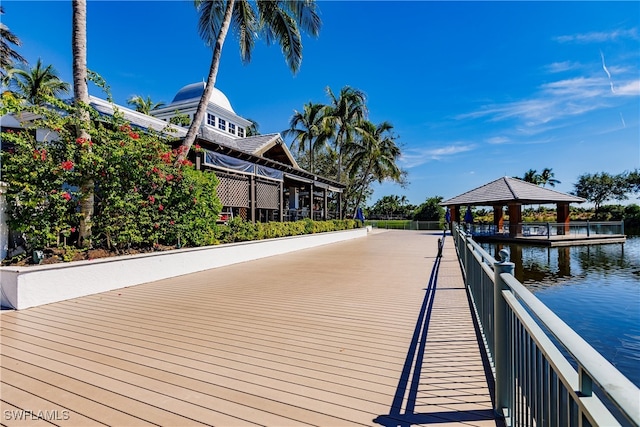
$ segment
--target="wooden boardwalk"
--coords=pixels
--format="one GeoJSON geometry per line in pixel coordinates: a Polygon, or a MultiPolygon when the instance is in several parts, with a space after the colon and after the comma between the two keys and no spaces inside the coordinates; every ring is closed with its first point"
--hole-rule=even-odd
{"type": "Polygon", "coordinates": [[[236,426],[261,425],[275,426],[436,425],[495,426],[489,386],[451,236],[447,238],[442,259],[436,258],[439,233],[404,231],[374,232],[367,237],[34,308],[0,314],[0,385],[1,425],[129,426],[144,425],[182,426],[199,425],[236,426]]]}

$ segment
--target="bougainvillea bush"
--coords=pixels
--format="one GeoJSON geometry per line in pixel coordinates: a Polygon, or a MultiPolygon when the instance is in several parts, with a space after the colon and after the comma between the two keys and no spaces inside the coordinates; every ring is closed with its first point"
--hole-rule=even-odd
{"type": "Polygon", "coordinates": [[[86,187],[86,182],[92,182],[96,208],[92,221],[91,246],[118,251],[133,247],[151,247],[158,245],[196,246],[216,243],[216,222],[221,206],[216,193],[217,180],[214,174],[195,170],[188,160],[176,165],[177,150],[172,149],[166,136],[133,128],[116,114],[112,117],[100,117],[92,109],[92,124],[88,139],[76,138],[76,121],[73,107],[51,99],[56,108],[45,108],[26,105],[8,94],[3,94],[1,115],[10,113],[20,118],[40,118],[23,123],[29,129],[3,134],[3,145],[11,147],[2,154],[2,179],[10,184],[7,191],[8,222],[11,229],[23,233],[30,249],[76,244],[80,218],[79,201],[86,196],[80,189],[86,187]],[[48,129],[43,142],[36,140],[36,129],[48,129]]]}

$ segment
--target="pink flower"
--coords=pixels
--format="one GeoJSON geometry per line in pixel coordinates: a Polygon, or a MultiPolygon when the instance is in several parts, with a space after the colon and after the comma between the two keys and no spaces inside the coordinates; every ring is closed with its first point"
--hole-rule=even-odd
{"type": "Polygon", "coordinates": [[[164,209],[163,205],[161,203],[158,207],[158,208],[159,211],[163,211],[164,209]]]}
{"type": "Polygon", "coordinates": [[[71,196],[68,192],[65,192],[60,195],[67,201],[71,200],[72,197],[71,196]]]}
{"type": "Polygon", "coordinates": [[[152,205],[155,201],[155,197],[153,195],[149,195],[151,196],[148,196],[148,199],[152,205]]]}
{"type": "Polygon", "coordinates": [[[139,139],[139,134],[134,132],[129,132],[129,136],[133,139],[139,139]]]}
{"type": "Polygon", "coordinates": [[[72,233],[76,232],[76,227],[71,227],[70,232],[72,233]]]}

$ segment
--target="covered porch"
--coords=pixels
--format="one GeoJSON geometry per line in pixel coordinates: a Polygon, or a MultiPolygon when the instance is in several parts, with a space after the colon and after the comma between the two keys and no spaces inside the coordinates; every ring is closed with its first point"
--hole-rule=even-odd
{"type": "Polygon", "coordinates": [[[339,201],[344,185],[329,179],[309,173],[299,168],[270,159],[241,151],[222,145],[203,140],[199,142],[203,148],[195,156],[196,168],[213,171],[219,179],[218,195],[223,206],[220,222],[225,222],[231,218],[238,217],[251,222],[292,221],[305,219],[324,220],[340,218],[339,201]]]}

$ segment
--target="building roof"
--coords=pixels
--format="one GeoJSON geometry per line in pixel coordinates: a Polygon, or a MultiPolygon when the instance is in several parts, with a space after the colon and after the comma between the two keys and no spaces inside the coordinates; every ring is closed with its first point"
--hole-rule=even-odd
{"type": "MultiPolygon", "coordinates": [[[[171,103],[167,107],[184,102],[200,99],[204,91],[206,84],[204,81],[187,85],[181,88],[177,93],[171,103]]],[[[209,102],[217,105],[235,114],[235,112],[231,106],[230,102],[224,93],[214,87],[210,99],[209,97],[209,102]]]]}
{"type": "Polygon", "coordinates": [[[165,121],[154,117],[110,102],[94,96],[90,96],[90,105],[102,115],[113,116],[116,110],[121,114],[125,120],[138,127],[164,133],[179,138],[186,137],[187,129],[168,123],[165,121]]]}
{"type": "Polygon", "coordinates": [[[581,203],[586,201],[585,199],[545,188],[519,179],[506,176],[498,179],[440,203],[440,205],[446,206],[463,205],[485,205],[489,206],[494,205],[504,205],[512,203],[529,204],[560,203],[581,203]]]}
{"type": "Polygon", "coordinates": [[[297,163],[285,145],[279,133],[252,136],[241,138],[234,138],[228,137],[204,125],[200,128],[200,136],[204,139],[243,152],[257,156],[266,157],[270,157],[279,162],[292,165],[295,168],[299,168],[297,163]]]}

